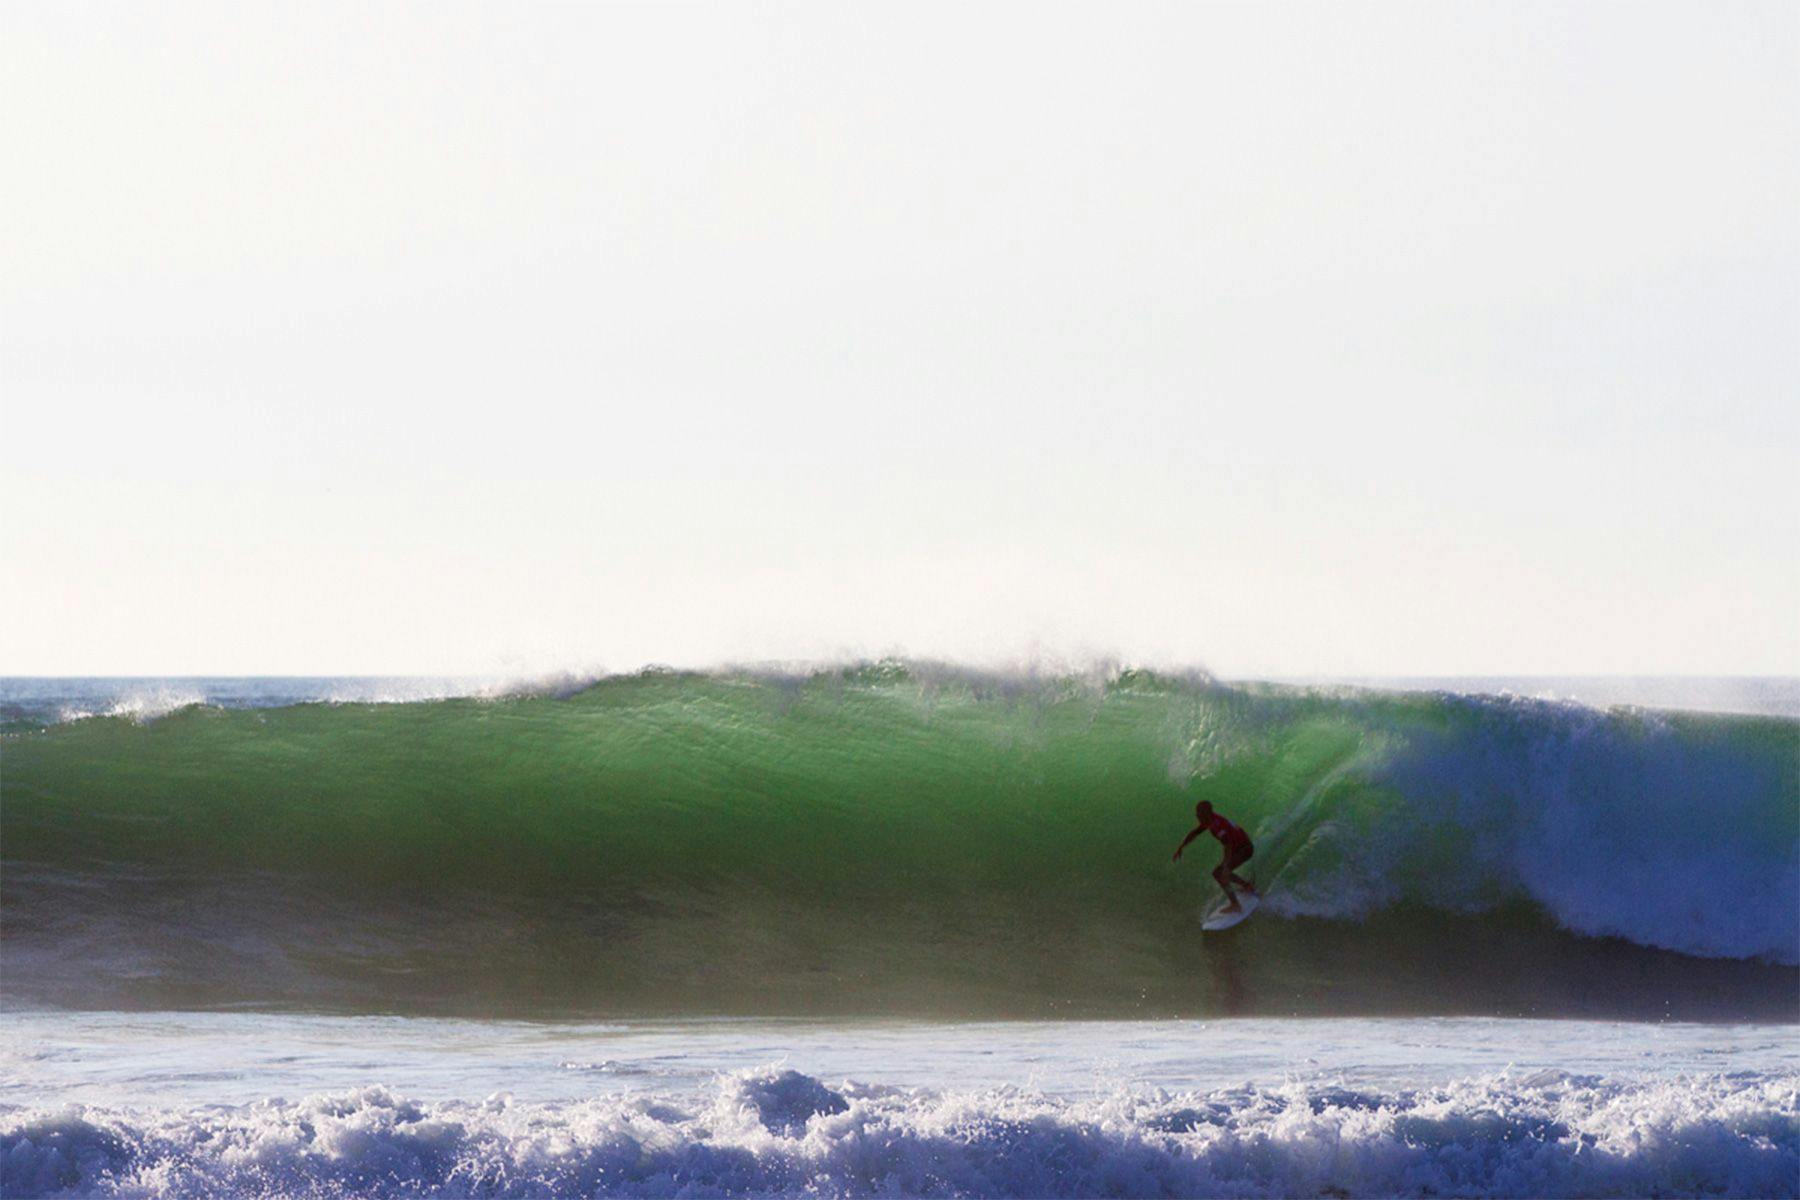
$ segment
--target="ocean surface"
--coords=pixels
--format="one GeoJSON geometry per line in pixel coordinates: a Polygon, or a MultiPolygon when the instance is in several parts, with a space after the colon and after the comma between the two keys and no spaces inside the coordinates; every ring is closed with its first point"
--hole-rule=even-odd
{"type": "Polygon", "coordinates": [[[1800,680],[1216,680],[1198,672],[1007,672],[892,661],[806,670],[651,671],[601,679],[0,679],[0,1195],[268,1195],[1800,1195],[1800,680]],[[1207,841],[1169,862],[1202,797],[1250,831],[1263,908],[1228,934],[1199,934],[1216,852],[1207,841]]]}

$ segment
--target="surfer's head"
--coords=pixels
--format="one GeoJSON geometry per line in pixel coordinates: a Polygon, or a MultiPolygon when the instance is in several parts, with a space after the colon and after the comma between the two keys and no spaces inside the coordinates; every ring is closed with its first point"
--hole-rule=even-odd
{"type": "Polygon", "coordinates": [[[1213,806],[1210,801],[1202,800],[1196,804],[1195,812],[1197,820],[1204,821],[1211,817],[1213,810],[1213,806]]]}

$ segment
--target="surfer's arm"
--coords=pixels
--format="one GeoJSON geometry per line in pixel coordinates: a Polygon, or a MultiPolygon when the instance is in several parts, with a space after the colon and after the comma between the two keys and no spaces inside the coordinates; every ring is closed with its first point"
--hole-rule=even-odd
{"type": "Polygon", "coordinates": [[[1177,861],[1181,858],[1186,846],[1205,831],[1205,825],[1197,825],[1182,841],[1172,856],[1172,861],[1177,861]]]}

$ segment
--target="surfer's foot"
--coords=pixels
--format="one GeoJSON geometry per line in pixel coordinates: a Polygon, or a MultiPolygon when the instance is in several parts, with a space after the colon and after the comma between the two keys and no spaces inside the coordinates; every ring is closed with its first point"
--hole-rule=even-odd
{"type": "Polygon", "coordinates": [[[1223,913],[1234,913],[1242,911],[1241,903],[1234,899],[1220,911],[1223,913]]]}

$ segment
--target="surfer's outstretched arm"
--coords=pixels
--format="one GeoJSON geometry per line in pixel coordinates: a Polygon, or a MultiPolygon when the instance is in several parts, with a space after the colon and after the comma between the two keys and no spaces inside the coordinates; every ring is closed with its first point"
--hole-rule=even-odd
{"type": "Polygon", "coordinates": [[[1172,861],[1178,861],[1182,856],[1185,847],[1204,832],[1206,828],[1204,825],[1197,825],[1182,841],[1172,856],[1172,861]]]}

